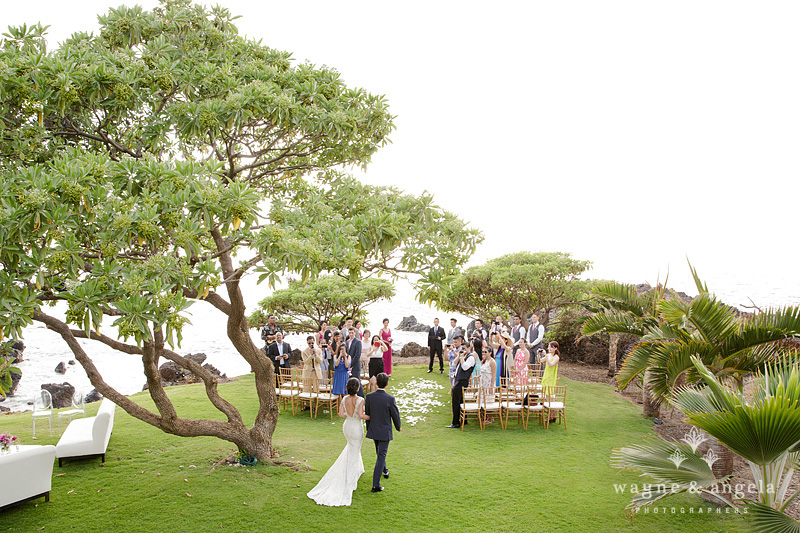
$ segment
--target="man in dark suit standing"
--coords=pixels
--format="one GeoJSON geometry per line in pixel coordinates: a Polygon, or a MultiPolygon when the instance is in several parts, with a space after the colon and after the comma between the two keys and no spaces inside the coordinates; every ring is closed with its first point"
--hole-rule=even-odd
{"type": "Polygon", "coordinates": [[[358,396],[364,397],[364,392],[363,387],[361,384],[361,360],[362,344],[360,339],[358,339],[356,335],[357,331],[354,327],[350,327],[347,342],[347,352],[350,356],[351,360],[351,376],[359,379],[359,387],[358,396]]]}
{"type": "Polygon", "coordinates": [[[274,368],[274,372],[276,379],[276,386],[280,386],[279,380],[280,378],[280,368],[290,368],[290,364],[289,359],[291,355],[291,348],[289,344],[283,341],[283,335],[281,331],[278,331],[275,336],[275,341],[268,346],[267,351],[267,355],[272,361],[274,368]]]}
{"type": "Polygon", "coordinates": [[[440,373],[443,373],[443,350],[442,341],[445,337],[445,333],[443,328],[439,326],[439,318],[434,318],[434,326],[429,330],[428,341],[428,345],[430,353],[430,360],[428,373],[431,373],[433,369],[434,357],[438,354],[440,366],[440,373]]]}
{"type": "Polygon", "coordinates": [[[367,431],[366,437],[372,439],[375,443],[377,457],[373,473],[372,492],[379,492],[385,490],[380,484],[380,476],[389,477],[389,471],[386,465],[386,458],[388,451],[389,442],[393,440],[392,423],[399,433],[401,426],[399,411],[394,397],[385,392],[390,377],[384,373],[379,373],[376,378],[378,390],[368,395],[365,400],[365,414],[371,417],[366,421],[367,431]]]}

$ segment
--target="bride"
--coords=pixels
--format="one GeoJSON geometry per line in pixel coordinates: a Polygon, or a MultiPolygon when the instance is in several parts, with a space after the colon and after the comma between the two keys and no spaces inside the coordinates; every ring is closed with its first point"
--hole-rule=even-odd
{"type": "Polygon", "coordinates": [[[329,469],[320,481],[307,495],[318,504],[329,506],[350,506],[352,499],[352,493],[357,487],[358,479],[364,472],[361,450],[364,434],[362,420],[369,420],[369,416],[364,414],[364,399],[356,395],[359,389],[360,379],[352,376],[348,381],[346,387],[348,395],[339,403],[339,416],[346,419],[343,424],[343,431],[347,444],[335,463],[329,469]]]}

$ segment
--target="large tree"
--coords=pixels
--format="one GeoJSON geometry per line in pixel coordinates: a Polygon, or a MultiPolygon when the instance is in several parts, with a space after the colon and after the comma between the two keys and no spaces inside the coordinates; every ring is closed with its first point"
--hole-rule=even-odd
{"type": "Polygon", "coordinates": [[[308,278],[326,272],[357,280],[366,272],[417,272],[430,284],[455,273],[481,237],[451,214],[435,206],[430,196],[412,197],[392,188],[365,186],[342,173],[345,165],[365,165],[394,127],[384,98],[345,86],[336,71],[307,64],[294,65],[288,55],[239,36],[231,14],[222,7],[208,9],[185,0],[164,0],[156,10],[120,7],[100,17],[100,36],[77,32],[54,51],[47,51],[43,26],[11,28],[0,45],[0,301],[0,330],[7,336],[21,336],[25,326],[37,320],[58,333],[82,365],[95,388],[133,416],[177,436],[218,436],[263,459],[272,457],[272,436],[278,417],[270,360],[252,343],[240,281],[251,272],[273,285],[289,272],[308,278]],[[229,341],[254,370],[258,413],[252,426],[246,425],[237,408],[220,396],[213,375],[175,351],[187,321],[185,309],[198,301],[214,307],[226,322],[229,341]],[[141,358],[155,411],[137,404],[109,386],[77,339],[90,339],[141,358]],[[182,419],[161,384],[157,366],[163,357],[202,378],[209,401],[222,413],[222,420],[182,419]],[[65,318],[50,307],[64,301],[68,308],[65,318]]]}
{"type": "Polygon", "coordinates": [[[354,282],[339,276],[327,275],[303,283],[300,279],[289,282],[288,288],[279,290],[259,302],[259,307],[248,319],[251,327],[260,327],[266,324],[268,315],[274,314],[278,322],[285,331],[296,332],[315,332],[322,320],[334,325],[348,316],[365,322],[366,314],[365,306],[382,299],[392,298],[395,292],[393,286],[389,281],[381,279],[366,279],[354,282]]]}
{"type": "Polygon", "coordinates": [[[542,253],[518,252],[490,260],[483,266],[470,267],[462,273],[445,278],[424,280],[422,284],[425,290],[420,293],[420,300],[435,302],[442,310],[459,312],[468,316],[485,319],[498,315],[519,314],[526,328],[528,314],[539,312],[542,323],[546,324],[551,310],[569,305],[573,305],[583,298],[587,284],[578,278],[592,263],[574,259],[567,253],[542,253]]]}

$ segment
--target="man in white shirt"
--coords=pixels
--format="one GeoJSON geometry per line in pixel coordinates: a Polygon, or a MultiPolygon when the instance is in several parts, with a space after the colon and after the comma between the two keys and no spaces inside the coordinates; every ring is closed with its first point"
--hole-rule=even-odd
{"type": "Polygon", "coordinates": [[[543,325],[539,323],[539,318],[538,314],[534,313],[531,318],[531,325],[528,331],[528,341],[530,356],[530,363],[532,364],[538,362],[537,353],[538,350],[543,348],[543,338],[545,333],[545,329],[543,325]]]}
{"type": "Polygon", "coordinates": [[[521,323],[521,317],[518,315],[514,315],[514,326],[511,335],[514,342],[514,346],[513,353],[515,355],[518,348],[521,340],[525,340],[526,336],[526,329],[521,323]]]}
{"type": "Polygon", "coordinates": [[[452,396],[452,406],[453,416],[452,423],[446,428],[460,428],[460,414],[461,404],[463,400],[463,388],[469,384],[469,380],[472,374],[473,368],[476,364],[475,355],[466,348],[462,346],[459,353],[454,362],[456,367],[455,379],[452,396]]]}

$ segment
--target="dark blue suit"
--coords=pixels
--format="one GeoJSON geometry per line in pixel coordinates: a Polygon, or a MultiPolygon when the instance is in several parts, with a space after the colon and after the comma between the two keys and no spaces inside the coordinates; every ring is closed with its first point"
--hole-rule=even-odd
{"type": "Polygon", "coordinates": [[[351,377],[355,377],[359,379],[359,390],[357,394],[363,398],[364,396],[363,386],[361,384],[361,361],[362,343],[357,337],[352,340],[352,343],[348,337],[346,342],[350,343],[347,351],[351,358],[351,377]]]}
{"type": "Polygon", "coordinates": [[[367,429],[366,437],[374,440],[375,444],[377,457],[373,474],[373,488],[380,487],[380,477],[382,473],[388,473],[386,466],[386,456],[388,452],[389,441],[393,440],[392,425],[400,432],[401,426],[400,415],[394,397],[386,393],[384,389],[380,389],[366,396],[365,403],[365,414],[371,417],[366,421],[367,429]]]}

